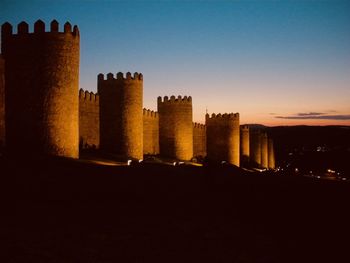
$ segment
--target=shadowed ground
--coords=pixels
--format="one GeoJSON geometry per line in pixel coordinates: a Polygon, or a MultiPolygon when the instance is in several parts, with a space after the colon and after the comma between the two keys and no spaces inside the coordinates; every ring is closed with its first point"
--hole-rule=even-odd
{"type": "Polygon", "coordinates": [[[349,262],[349,218],[350,184],[336,181],[319,181],[309,178],[266,175],[246,173],[231,167],[199,167],[146,164],[132,167],[112,166],[103,166],[61,159],[26,162],[1,160],[1,176],[6,189],[6,201],[11,211],[6,214],[7,224],[1,226],[2,235],[6,241],[3,262],[215,262],[349,262]]]}

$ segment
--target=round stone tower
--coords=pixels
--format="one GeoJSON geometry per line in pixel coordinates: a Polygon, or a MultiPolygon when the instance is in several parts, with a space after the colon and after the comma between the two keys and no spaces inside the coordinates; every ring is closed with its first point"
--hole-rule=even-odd
{"type": "Polygon", "coordinates": [[[260,167],[261,165],[261,135],[259,130],[255,130],[250,132],[250,161],[252,165],[256,167],[260,167]]]}
{"type": "Polygon", "coordinates": [[[274,146],[273,141],[270,137],[268,140],[268,168],[271,169],[275,169],[275,161],[274,146]]]}
{"type": "Polygon", "coordinates": [[[236,166],[240,166],[240,134],[239,113],[232,114],[226,114],[220,115],[222,114],[212,114],[211,117],[206,113],[207,140],[207,158],[212,161],[226,161],[236,166]]]}
{"type": "Polygon", "coordinates": [[[6,141],[7,149],[10,154],[45,155],[61,156],[77,158],[79,154],[78,137],[78,117],[79,113],[78,108],[79,56],[79,44],[80,40],[78,27],[74,26],[73,31],[70,23],[65,23],[63,32],[59,32],[59,24],[55,20],[51,22],[50,31],[46,33],[44,21],[38,20],[34,25],[34,32],[29,32],[27,23],[21,22],[17,28],[17,34],[12,33],[12,26],[8,23],[2,24],[2,51],[5,61],[5,72],[6,92],[5,96],[6,116],[6,141]]]}
{"type": "Polygon", "coordinates": [[[190,160],[193,156],[193,132],[192,121],[193,117],[192,112],[192,98],[187,96],[175,98],[175,96],[170,96],[170,101],[166,95],[163,101],[160,96],[157,103],[159,116],[159,135],[160,153],[161,155],[182,160],[190,160]]]}
{"type": "Polygon", "coordinates": [[[100,99],[100,146],[101,150],[119,155],[120,157],[142,159],[143,157],[143,75],[136,73],[132,76],[129,71],[124,78],[123,73],[118,72],[115,79],[113,73],[108,73],[105,80],[103,74],[98,74],[98,92],[100,99]]]}
{"type": "Polygon", "coordinates": [[[250,152],[249,143],[250,143],[249,138],[249,126],[247,125],[241,125],[240,128],[240,155],[241,165],[248,165],[249,163],[250,152]]]}
{"type": "Polygon", "coordinates": [[[264,168],[268,168],[268,137],[266,132],[262,132],[264,133],[261,133],[261,167],[264,168]]]}

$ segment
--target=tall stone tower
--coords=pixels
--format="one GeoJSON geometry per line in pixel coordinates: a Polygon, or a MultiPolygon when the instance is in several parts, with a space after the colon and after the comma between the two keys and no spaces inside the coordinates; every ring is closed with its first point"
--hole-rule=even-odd
{"type": "Polygon", "coordinates": [[[17,34],[12,33],[12,26],[8,23],[2,24],[2,51],[5,61],[5,70],[6,92],[5,96],[6,132],[6,145],[10,154],[49,155],[78,158],[79,153],[78,142],[78,105],[79,59],[79,44],[80,40],[78,27],[74,26],[73,31],[71,24],[67,22],[64,26],[64,32],[59,32],[59,24],[55,20],[51,22],[50,31],[46,33],[44,21],[38,20],[34,25],[34,32],[29,32],[27,23],[21,22],[18,26],[17,34]]]}
{"type": "Polygon", "coordinates": [[[193,117],[192,112],[192,98],[187,96],[175,98],[175,96],[170,96],[170,101],[166,95],[163,100],[159,96],[157,102],[159,117],[159,135],[160,153],[161,155],[182,160],[190,160],[193,156],[193,132],[192,121],[193,117]]]}
{"type": "Polygon", "coordinates": [[[249,163],[250,153],[250,149],[249,130],[249,126],[247,125],[241,125],[240,128],[240,157],[241,165],[248,165],[249,163]]]}
{"type": "Polygon", "coordinates": [[[216,114],[218,115],[212,114],[211,118],[208,113],[206,115],[207,139],[207,159],[214,161],[226,161],[236,166],[240,166],[240,134],[239,113],[232,114],[216,114]]]}
{"type": "Polygon", "coordinates": [[[119,155],[128,158],[143,159],[143,109],[142,105],[143,101],[143,75],[136,73],[132,76],[129,71],[124,78],[123,73],[118,72],[115,79],[112,73],[107,73],[107,80],[102,73],[98,75],[98,92],[100,99],[100,146],[101,150],[119,155]]]}
{"type": "Polygon", "coordinates": [[[5,86],[4,67],[4,61],[1,54],[0,55],[0,150],[5,144],[5,86]]]}
{"type": "Polygon", "coordinates": [[[255,130],[257,131],[251,131],[250,134],[250,161],[253,166],[260,167],[261,165],[261,135],[259,130],[255,130]]]}
{"type": "Polygon", "coordinates": [[[268,168],[268,137],[266,132],[262,132],[264,133],[261,133],[261,167],[264,168],[268,168]]]}
{"type": "Polygon", "coordinates": [[[271,169],[275,169],[275,161],[274,146],[273,141],[270,137],[268,140],[268,168],[271,169]]]}

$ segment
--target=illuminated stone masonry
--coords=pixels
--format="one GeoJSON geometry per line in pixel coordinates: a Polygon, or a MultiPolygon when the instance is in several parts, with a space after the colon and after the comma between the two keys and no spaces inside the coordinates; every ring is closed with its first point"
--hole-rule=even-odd
{"type": "Polygon", "coordinates": [[[79,149],[97,149],[126,158],[142,159],[144,155],[157,155],[182,160],[190,160],[194,157],[219,162],[225,161],[237,166],[243,165],[274,169],[275,165],[273,142],[265,132],[253,131],[246,125],[240,126],[239,113],[206,115],[206,124],[193,123],[192,96],[157,97],[157,112],[143,108],[143,74],[133,73],[101,74],[97,76],[97,94],[79,89],[79,59],[80,39],[78,27],[66,22],[63,27],[63,32],[59,32],[59,23],[54,19],[50,24],[50,30],[46,32],[44,21],[38,20],[34,25],[34,32],[29,32],[29,25],[22,21],[17,27],[17,33],[13,33],[12,25],[8,23],[2,24],[2,47],[0,57],[0,143],[1,149],[5,144],[8,154],[46,155],[79,158],[79,149]]]}

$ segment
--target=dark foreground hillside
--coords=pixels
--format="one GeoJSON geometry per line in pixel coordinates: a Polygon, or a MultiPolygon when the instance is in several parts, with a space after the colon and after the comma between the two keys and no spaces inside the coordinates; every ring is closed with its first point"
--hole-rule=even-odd
{"type": "Polygon", "coordinates": [[[349,212],[350,184],[345,182],[327,181],[317,181],[310,178],[255,174],[242,172],[229,167],[211,168],[182,166],[177,167],[150,164],[134,167],[123,167],[101,166],[64,160],[45,160],[30,162],[1,160],[1,175],[5,190],[9,213],[5,213],[7,222],[0,227],[4,242],[1,262],[208,262],[350,262],[350,217],[349,212]]]}

